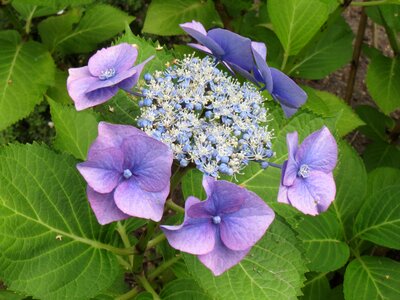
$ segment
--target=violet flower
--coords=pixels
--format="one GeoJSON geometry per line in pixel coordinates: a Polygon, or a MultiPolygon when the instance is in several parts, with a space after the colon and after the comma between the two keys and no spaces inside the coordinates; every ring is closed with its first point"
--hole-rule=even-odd
{"type": "Polygon", "coordinates": [[[264,234],[275,217],[274,213],[265,202],[254,193],[227,181],[217,181],[211,177],[204,176],[203,185],[207,194],[207,200],[201,201],[194,197],[189,197],[185,204],[185,220],[180,226],[161,226],[163,231],[172,247],[198,256],[199,260],[216,275],[221,274],[241,261],[247,254],[251,248],[264,234]]]}
{"type": "Polygon", "coordinates": [[[287,118],[290,117],[304,104],[307,99],[307,94],[289,77],[279,70],[268,66],[266,62],[267,49],[264,43],[256,42],[252,42],[251,47],[255,62],[255,66],[253,70],[253,74],[235,65],[233,69],[247,79],[257,84],[261,83],[264,85],[263,89],[267,89],[274,99],[276,101],[280,104],[287,118]]]}
{"type": "Polygon", "coordinates": [[[104,122],[100,122],[98,127],[99,135],[89,149],[87,161],[78,164],[77,168],[88,183],[87,193],[90,204],[100,224],[105,224],[132,216],[159,221],[162,217],[164,205],[169,192],[172,162],[173,158],[172,151],[164,144],[146,135],[143,131],[127,125],[115,125],[104,122]]]}
{"type": "Polygon", "coordinates": [[[288,154],[288,160],[284,162],[282,170],[282,175],[278,198],[279,202],[290,204],[305,214],[316,215],[327,210],[332,201],[334,200],[336,192],[336,188],[332,172],[336,165],[338,152],[336,141],[326,126],[321,129],[313,133],[304,139],[303,143],[298,147],[298,133],[294,132],[287,135],[288,154]]]}
{"type": "Polygon", "coordinates": [[[136,66],[132,66],[136,60],[138,53],[137,49],[133,46],[126,43],[123,43],[118,45],[102,49],[98,51],[89,59],[88,66],[77,68],[73,68],[69,69],[69,76],[67,80],[67,86],[68,92],[75,104],[76,110],[81,110],[98,105],[105,102],[114,96],[120,88],[129,91],[138,81],[141,72],[146,63],[154,57],[151,57],[140,64],[136,66]]]}
{"type": "Polygon", "coordinates": [[[251,40],[228,30],[218,28],[207,31],[201,23],[194,21],[182,24],[179,26],[187,33],[197,40],[202,45],[190,43],[188,45],[213,56],[220,61],[231,71],[232,71],[231,67],[236,65],[245,70],[251,71],[254,64],[251,51],[251,40]]]}

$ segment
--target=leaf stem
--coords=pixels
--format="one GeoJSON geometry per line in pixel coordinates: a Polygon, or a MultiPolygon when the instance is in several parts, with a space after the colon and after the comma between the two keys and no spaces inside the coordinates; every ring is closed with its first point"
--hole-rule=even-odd
{"type": "Polygon", "coordinates": [[[268,165],[276,168],[282,169],[282,165],[270,162],[268,162],[268,165]]]}
{"type": "Polygon", "coordinates": [[[171,266],[177,262],[182,258],[182,256],[178,254],[178,255],[170,259],[165,262],[148,274],[148,280],[152,281],[153,280],[158,276],[161,274],[171,266]]]}
{"type": "Polygon", "coordinates": [[[288,56],[289,56],[287,52],[285,50],[283,59],[282,63],[281,68],[280,68],[283,73],[286,66],[288,60],[288,56]]]}
{"type": "Polygon", "coordinates": [[[173,199],[168,199],[166,202],[166,206],[171,209],[175,211],[176,212],[180,213],[184,213],[185,212],[184,208],[183,208],[180,206],[176,204],[171,200],[173,199]]]}
{"type": "Polygon", "coordinates": [[[375,1],[357,2],[354,1],[352,2],[351,3],[352,6],[362,6],[364,7],[373,6],[386,4],[390,4],[391,3],[387,0],[377,0],[375,1]]]}
{"type": "Polygon", "coordinates": [[[157,293],[155,291],[145,276],[141,275],[139,275],[135,278],[137,278],[139,282],[146,291],[152,294],[154,300],[161,300],[161,299],[157,293]]]}
{"type": "Polygon", "coordinates": [[[132,268],[133,272],[137,273],[141,273],[143,268],[143,262],[144,252],[146,251],[148,242],[153,234],[155,229],[157,225],[157,223],[152,221],[149,221],[145,232],[143,233],[135,247],[138,253],[134,256],[132,268]]]}
{"type": "Polygon", "coordinates": [[[138,287],[134,287],[133,289],[126,293],[115,298],[115,300],[127,300],[132,299],[139,293],[139,289],[138,287]]]}
{"type": "Polygon", "coordinates": [[[160,234],[159,235],[148,242],[146,250],[147,248],[147,250],[151,248],[152,248],[161,242],[166,239],[166,236],[162,233],[160,234]]]}
{"type": "Polygon", "coordinates": [[[34,6],[28,17],[26,21],[25,27],[25,31],[28,36],[30,32],[32,19],[35,12],[37,8],[37,6],[34,6]]]}
{"type": "MultiPolygon", "coordinates": [[[[125,247],[127,248],[131,248],[132,246],[129,239],[128,235],[127,235],[125,226],[119,221],[118,223],[117,221],[117,227],[116,229],[120,236],[122,240],[125,247]]],[[[129,255],[128,259],[131,267],[133,264],[133,255],[129,255]]]]}

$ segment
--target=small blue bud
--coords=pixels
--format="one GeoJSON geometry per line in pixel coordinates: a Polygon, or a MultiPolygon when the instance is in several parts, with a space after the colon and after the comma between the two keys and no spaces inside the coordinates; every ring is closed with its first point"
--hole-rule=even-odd
{"type": "Polygon", "coordinates": [[[248,140],[250,139],[250,135],[246,133],[244,134],[243,135],[243,139],[248,140]]]}
{"type": "Polygon", "coordinates": [[[270,149],[266,149],[265,151],[265,155],[267,158],[271,158],[273,155],[274,154],[272,150],[270,149]]]}
{"type": "Polygon", "coordinates": [[[138,103],[139,108],[140,107],[143,107],[144,105],[144,101],[142,100],[141,99],[138,103]]]}
{"type": "Polygon", "coordinates": [[[200,103],[196,103],[194,106],[195,110],[197,111],[202,110],[202,104],[200,103]]]}
{"type": "Polygon", "coordinates": [[[205,113],[205,117],[210,119],[211,117],[212,119],[213,113],[210,111],[206,111],[205,113]]]}
{"type": "Polygon", "coordinates": [[[174,107],[177,111],[178,110],[182,108],[182,106],[178,103],[176,103],[174,107]]]}
{"type": "Polygon", "coordinates": [[[209,135],[207,138],[207,140],[214,144],[215,142],[216,144],[216,139],[213,135],[209,135]]]}
{"type": "Polygon", "coordinates": [[[261,168],[264,169],[268,168],[269,165],[268,162],[264,161],[262,162],[261,163],[261,168]]]}
{"type": "Polygon", "coordinates": [[[241,135],[241,131],[239,130],[235,130],[234,133],[235,136],[240,136],[241,135]]]}
{"type": "Polygon", "coordinates": [[[181,159],[180,162],[179,161],[181,167],[185,167],[188,166],[189,162],[189,161],[185,159],[181,159]]]}
{"type": "Polygon", "coordinates": [[[227,156],[222,156],[220,160],[221,162],[226,164],[227,163],[229,162],[230,158],[227,156]]]}
{"type": "Polygon", "coordinates": [[[192,103],[187,103],[185,106],[185,108],[189,110],[193,110],[194,106],[192,103]]]}
{"type": "Polygon", "coordinates": [[[148,107],[152,105],[152,99],[148,98],[146,98],[143,100],[144,106],[147,106],[148,107]]]}
{"type": "Polygon", "coordinates": [[[151,74],[147,73],[144,75],[144,80],[147,82],[151,81],[153,78],[151,74]]]}

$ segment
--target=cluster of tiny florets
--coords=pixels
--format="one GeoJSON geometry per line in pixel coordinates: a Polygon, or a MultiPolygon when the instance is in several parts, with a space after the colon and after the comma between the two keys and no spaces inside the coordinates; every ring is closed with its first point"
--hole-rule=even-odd
{"type": "Polygon", "coordinates": [[[202,59],[191,56],[187,56],[175,65],[162,72],[157,71],[153,75],[145,74],[146,88],[142,89],[143,98],[138,102],[141,109],[141,115],[138,119],[138,124],[146,133],[170,146],[181,167],[185,167],[193,162],[199,170],[208,175],[217,177],[221,174],[233,175],[240,172],[250,161],[260,162],[263,168],[268,166],[267,159],[274,155],[271,149],[272,132],[268,130],[267,121],[267,112],[263,104],[265,100],[254,86],[246,83],[242,84],[217,68],[213,59],[209,57],[202,59]]]}

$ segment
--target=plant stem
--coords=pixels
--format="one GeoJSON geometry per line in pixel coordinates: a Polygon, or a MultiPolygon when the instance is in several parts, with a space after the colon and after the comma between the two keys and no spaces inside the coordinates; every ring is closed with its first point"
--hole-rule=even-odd
{"type": "Polygon", "coordinates": [[[35,12],[37,8],[37,6],[34,6],[28,17],[26,21],[25,27],[25,31],[27,35],[29,35],[31,26],[32,19],[35,12]]]}
{"type": "Polygon", "coordinates": [[[150,273],[148,275],[148,280],[152,281],[153,280],[171,266],[181,259],[183,257],[180,255],[178,255],[168,260],[150,273]]]}
{"type": "Polygon", "coordinates": [[[364,7],[373,6],[386,4],[390,4],[388,0],[377,0],[375,1],[358,2],[351,2],[351,5],[354,6],[362,6],[364,7]]]}
{"type": "Polygon", "coordinates": [[[147,250],[154,247],[155,246],[159,243],[166,239],[166,237],[163,233],[159,235],[153,239],[148,242],[147,246],[147,250]]]}
{"type": "Polygon", "coordinates": [[[139,282],[146,291],[152,294],[154,300],[161,300],[161,299],[157,293],[155,291],[145,276],[141,275],[139,275],[135,278],[137,278],[139,282]]]}
{"type": "MultiPolygon", "coordinates": [[[[117,222],[117,229],[116,229],[120,236],[122,240],[125,247],[127,248],[131,248],[132,246],[129,239],[128,235],[127,235],[125,226],[120,222],[117,222]]],[[[131,267],[133,264],[133,255],[129,255],[128,259],[131,267]]]]}
{"type": "Polygon", "coordinates": [[[176,204],[170,199],[169,198],[166,202],[166,206],[171,209],[175,211],[176,212],[180,213],[184,213],[185,212],[184,208],[183,208],[180,206],[176,204]]]}
{"type": "Polygon", "coordinates": [[[270,162],[268,162],[268,165],[276,168],[282,169],[282,165],[270,162]]]}
{"type": "Polygon", "coordinates": [[[155,229],[157,225],[157,223],[152,221],[149,221],[145,232],[143,233],[135,247],[138,253],[133,257],[133,260],[132,269],[134,273],[141,273],[143,268],[143,260],[144,252],[146,251],[148,242],[153,234],[155,229]]]}
{"type": "Polygon", "coordinates": [[[170,196],[172,196],[172,194],[178,185],[181,181],[184,176],[191,168],[192,167],[188,166],[184,168],[178,167],[178,168],[174,173],[171,178],[170,189],[170,196]]]}
{"type": "Polygon", "coordinates": [[[364,36],[368,18],[363,8],[362,10],[358,28],[356,39],[354,47],[352,60],[351,63],[351,67],[348,78],[347,83],[345,97],[345,101],[349,104],[351,104],[353,94],[355,79],[359,64],[359,59],[360,57],[362,44],[364,36]]]}
{"type": "Polygon", "coordinates": [[[283,59],[282,63],[281,68],[280,68],[283,73],[286,66],[288,58],[288,54],[285,50],[283,59]]]}
{"type": "Polygon", "coordinates": [[[133,289],[126,293],[115,298],[115,300],[127,300],[132,299],[139,293],[139,289],[138,287],[134,287],[133,289]]]}

